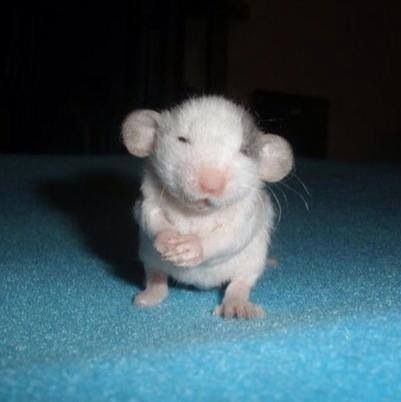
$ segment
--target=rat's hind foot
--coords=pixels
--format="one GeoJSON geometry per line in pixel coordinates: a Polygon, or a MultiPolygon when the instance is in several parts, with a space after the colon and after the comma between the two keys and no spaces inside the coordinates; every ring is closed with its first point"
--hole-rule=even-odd
{"type": "Polygon", "coordinates": [[[227,319],[233,318],[244,319],[263,317],[265,314],[263,309],[257,305],[250,303],[248,300],[251,284],[250,283],[240,278],[236,278],[230,282],[226,289],[224,297],[220,305],[216,306],[213,312],[213,315],[217,315],[227,319]]]}
{"type": "Polygon", "coordinates": [[[134,296],[133,300],[133,304],[139,307],[149,307],[154,306],[160,303],[164,300],[167,295],[167,291],[165,294],[161,293],[158,293],[153,291],[143,290],[134,296]]]}
{"type": "Polygon", "coordinates": [[[158,304],[164,300],[167,296],[168,292],[167,278],[163,275],[158,273],[149,273],[146,283],[146,288],[142,291],[135,295],[133,299],[133,304],[139,307],[150,307],[158,304]]]}
{"type": "Polygon", "coordinates": [[[259,318],[265,316],[265,312],[260,306],[253,304],[246,300],[233,298],[233,299],[225,300],[219,305],[214,308],[213,314],[228,319],[234,318],[243,319],[259,318]]]}

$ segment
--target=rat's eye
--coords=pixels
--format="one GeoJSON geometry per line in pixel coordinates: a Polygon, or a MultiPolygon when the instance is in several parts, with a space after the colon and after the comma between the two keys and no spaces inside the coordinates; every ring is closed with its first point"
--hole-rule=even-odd
{"type": "Polygon", "coordinates": [[[188,144],[190,143],[190,140],[187,138],[182,136],[180,136],[176,139],[179,139],[177,140],[183,143],[188,144]]]}
{"type": "Polygon", "coordinates": [[[247,157],[250,157],[251,155],[251,148],[248,146],[243,146],[242,148],[241,146],[240,153],[247,157]]]}

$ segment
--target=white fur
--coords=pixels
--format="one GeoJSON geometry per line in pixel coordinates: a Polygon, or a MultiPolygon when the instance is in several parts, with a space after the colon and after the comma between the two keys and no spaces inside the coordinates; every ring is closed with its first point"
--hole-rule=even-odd
{"type": "MultiPolygon", "coordinates": [[[[141,228],[140,253],[148,278],[153,273],[166,278],[171,277],[180,282],[202,288],[215,287],[230,282],[223,303],[214,311],[223,316],[251,317],[260,314],[260,310],[247,301],[249,291],[264,270],[274,217],[273,207],[270,199],[263,189],[263,180],[278,181],[292,169],[292,154],[288,143],[280,137],[263,135],[258,132],[249,114],[241,107],[221,97],[202,97],[187,101],[176,108],[159,114],[147,111],[138,111],[131,114],[124,123],[123,136],[128,149],[137,156],[149,155],[144,174],[142,186],[143,200],[136,206],[136,215],[141,228]],[[200,170],[205,167],[224,172],[226,183],[223,193],[218,195],[204,194],[198,184],[200,170]],[[245,137],[253,139],[253,149],[260,142],[260,149],[249,156],[241,153],[245,137]],[[184,137],[186,141],[180,141],[177,137],[184,137]]],[[[146,300],[142,291],[139,305],[154,304],[167,295],[165,287],[159,299],[146,300]]],[[[148,282],[148,293],[153,283],[148,282]]]]}
{"type": "Polygon", "coordinates": [[[273,210],[270,199],[262,190],[254,190],[247,196],[224,208],[218,208],[208,212],[199,212],[184,208],[167,193],[162,191],[155,175],[148,171],[145,175],[143,185],[144,200],[138,207],[137,215],[142,229],[140,255],[146,269],[151,270],[159,269],[178,281],[204,288],[218,286],[229,281],[235,276],[239,276],[253,285],[263,271],[267,249],[270,239],[270,231],[273,224],[273,210]],[[162,261],[153,246],[152,240],[161,230],[175,229],[181,234],[196,234],[200,238],[203,248],[203,262],[195,267],[178,268],[167,261],[162,261]]]}

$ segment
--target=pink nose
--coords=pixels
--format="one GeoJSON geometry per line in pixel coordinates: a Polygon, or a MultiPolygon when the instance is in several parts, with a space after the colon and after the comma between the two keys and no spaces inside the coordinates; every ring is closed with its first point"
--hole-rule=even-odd
{"type": "Polygon", "coordinates": [[[217,169],[205,167],[200,170],[198,176],[198,182],[199,188],[201,192],[213,195],[221,195],[225,188],[227,179],[226,178],[226,174],[222,171],[217,169]]]}

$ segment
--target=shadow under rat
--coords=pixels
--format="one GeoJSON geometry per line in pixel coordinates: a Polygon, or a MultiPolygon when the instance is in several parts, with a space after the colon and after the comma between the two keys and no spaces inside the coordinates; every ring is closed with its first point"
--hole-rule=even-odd
{"type": "Polygon", "coordinates": [[[132,213],[133,206],[140,193],[140,184],[139,180],[119,172],[105,171],[86,172],[70,177],[45,180],[38,184],[37,190],[53,208],[57,208],[69,217],[77,227],[84,242],[91,252],[107,263],[112,274],[138,287],[142,287],[144,277],[142,264],[138,258],[138,229],[132,213]]]}

